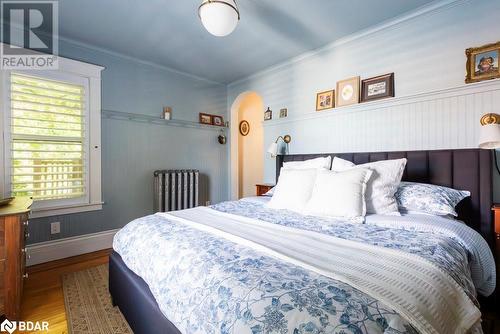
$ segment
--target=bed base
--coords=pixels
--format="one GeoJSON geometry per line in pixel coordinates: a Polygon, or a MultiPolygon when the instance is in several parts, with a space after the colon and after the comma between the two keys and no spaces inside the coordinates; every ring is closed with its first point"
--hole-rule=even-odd
{"type": "Polygon", "coordinates": [[[170,334],[182,334],[163,314],[160,309],[148,286],[143,279],[131,271],[125,264],[119,254],[113,251],[109,258],[109,291],[112,298],[113,306],[118,306],[134,333],[149,334],[155,334],[159,333],[170,334]]]}

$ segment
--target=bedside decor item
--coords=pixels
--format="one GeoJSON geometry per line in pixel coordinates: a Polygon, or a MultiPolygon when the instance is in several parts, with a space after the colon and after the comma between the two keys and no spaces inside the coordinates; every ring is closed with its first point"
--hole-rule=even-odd
{"type": "Polygon", "coordinates": [[[219,144],[224,145],[226,144],[227,140],[227,139],[225,135],[224,129],[221,129],[219,134],[218,139],[219,144]]]}
{"type": "Polygon", "coordinates": [[[204,113],[199,113],[199,123],[208,125],[212,125],[212,115],[204,113]]]}
{"type": "Polygon", "coordinates": [[[224,126],[224,121],[222,116],[216,115],[212,115],[212,125],[219,126],[224,126]]]}
{"type": "Polygon", "coordinates": [[[288,108],[284,108],[280,109],[279,119],[280,118],[286,118],[288,114],[287,109],[288,108]]]}
{"type": "Polygon", "coordinates": [[[166,120],[170,120],[171,118],[171,116],[172,108],[167,106],[168,107],[163,107],[163,118],[166,120]]]}
{"type": "Polygon", "coordinates": [[[239,130],[241,135],[243,136],[247,136],[249,134],[250,130],[250,126],[248,122],[249,121],[243,120],[239,123],[239,130]]]}
{"type": "Polygon", "coordinates": [[[329,91],[325,91],[317,93],[316,104],[316,111],[321,111],[327,109],[334,108],[335,104],[335,90],[327,90],[329,91]]]}
{"type": "Polygon", "coordinates": [[[278,142],[281,138],[286,145],[286,153],[288,153],[289,144],[291,141],[291,136],[289,135],[286,135],[282,136],[278,136],[276,140],[268,147],[267,152],[271,154],[272,157],[276,157],[278,154],[278,142]]]}
{"type": "Polygon", "coordinates": [[[272,110],[270,110],[269,106],[266,111],[264,113],[264,119],[265,121],[273,119],[272,118],[272,110]]]}
{"type": "Polygon", "coordinates": [[[465,52],[467,58],[466,67],[466,74],[465,83],[470,83],[497,78],[500,78],[499,60],[500,56],[500,42],[484,45],[480,47],[467,48],[465,52]]]}
{"type": "Polygon", "coordinates": [[[222,37],[230,34],[235,29],[240,18],[239,10],[235,0],[203,0],[198,9],[198,15],[205,29],[211,34],[215,36],[222,37]]]}
{"type": "Polygon", "coordinates": [[[361,95],[361,102],[366,102],[395,96],[394,81],[394,73],[386,74],[362,80],[361,87],[362,94],[361,95]]]}
{"type": "Polygon", "coordinates": [[[359,103],[359,99],[360,77],[358,76],[346,79],[337,82],[336,87],[336,92],[337,94],[336,99],[336,103],[337,107],[345,106],[359,103]]]}
{"type": "Polygon", "coordinates": [[[494,150],[493,154],[494,154],[495,165],[498,172],[500,175],[500,168],[498,164],[498,161],[496,149],[500,148],[500,115],[493,113],[489,113],[482,116],[480,120],[481,128],[480,126],[479,141],[479,148],[484,149],[490,149],[494,150]]]}
{"type": "Polygon", "coordinates": [[[15,197],[10,197],[6,198],[0,199],[0,206],[8,205],[12,200],[14,200],[15,197]]]}

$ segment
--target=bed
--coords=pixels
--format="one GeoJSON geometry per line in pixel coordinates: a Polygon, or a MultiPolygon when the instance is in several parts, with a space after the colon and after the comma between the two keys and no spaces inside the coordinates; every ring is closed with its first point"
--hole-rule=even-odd
{"type": "Polygon", "coordinates": [[[277,179],[283,162],[304,160],[324,155],[337,156],[358,163],[406,157],[408,161],[403,180],[442,185],[470,191],[471,197],[461,202],[457,209],[461,223],[449,218],[408,214],[397,217],[375,215],[367,217],[364,224],[354,224],[265,208],[266,198],[261,197],[221,203],[211,207],[147,216],[131,222],[116,235],[110,260],[109,288],[114,305],[118,306],[135,333],[358,333],[480,332],[478,295],[491,295],[496,285],[495,264],[489,248],[493,245],[491,152],[473,149],[455,150],[372,153],[296,155],[277,156],[277,179]],[[441,312],[448,305],[450,312],[441,312]]]}

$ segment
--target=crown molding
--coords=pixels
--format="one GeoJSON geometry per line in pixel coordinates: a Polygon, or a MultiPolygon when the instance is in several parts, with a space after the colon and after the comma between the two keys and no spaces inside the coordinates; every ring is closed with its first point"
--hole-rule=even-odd
{"type": "Polygon", "coordinates": [[[303,60],[310,58],[322,53],[335,49],[342,45],[350,43],[357,40],[371,36],[379,32],[386,31],[400,27],[400,26],[418,18],[435,14],[441,11],[449,9],[473,0],[437,0],[409,12],[382,22],[378,24],[354,33],[336,40],[321,47],[304,53],[285,61],[269,67],[246,77],[238,79],[228,84],[228,88],[233,87],[243,82],[263,76],[288,67],[303,60]]]}
{"type": "MultiPolygon", "coordinates": [[[[211,84],[218,85],[222,85],[226,86],[226,84],[198,76],[194,74],[181,71],[174,68],[163,65],[153,62],[145,60],[108,49],[100,47],[83,42],[57,34],[55,35],[58,40],[59,51],[61,47],[61,41],[71,46],[90,51],[92,51],[101,53],[118,58],[141,64],[146,66],[150,66],[161,70],[170,72],[190,78],[198,81],[202,81],[211,84]]],[[[14,29],[23,30],[24,28],[18,24],[13,24],[11,25],[14,29]]],[[[56,55],[70,59],[71,58],[58,54],[56,55]]],[[[44,32],[39,32],[44,35],[48,35],[44,32]]]]}

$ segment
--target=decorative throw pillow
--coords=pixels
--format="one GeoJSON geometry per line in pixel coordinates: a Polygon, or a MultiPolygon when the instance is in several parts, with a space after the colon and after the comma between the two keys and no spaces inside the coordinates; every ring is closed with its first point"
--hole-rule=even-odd
{"type": "Polygon", "coordinates": [[[400,183],[406,165],[407,159],[384,160],[358,165],[356,165],[346,160],[335,157],[332,166],[333,171],[338,172],[358,168],[368,168],[374,172],[367,184],[366,195],[366,201],[367,213],[382,214],[388,214],[399,215],[398,206],[394,196],[400,183]]]}
{"type": "Polygon", "coordinates": [[[298,212],[302,212],[305,206],[310,198],[318,170],[316,169],[288,169],[282,168],[280,172],[280,176],[273,195],[270,200],[266,205],[268,208],[279,209],[286,209],[298,212]]]}
{"type": "Polygon", "coordinates": [[[332,217],[343,217],[347,218],[364,217],[366,213],[365,195],[366,185],[372,174],[372,170],[361,168],[357,168],[341,172],[334,172],[326,170],[318,171],[311,197],[306,205],[303,213],[308,215],[332,217]]]}
{"type": "Polygon", "coordinates": [[[283,168],[286,169],[330,169],[331,163],[331,156],[327,156],[325,157],[320,157],[312,159],[310,159],[302,161],[296,161],[284,162],[283,164],[283,168]]]}
{"type": "Polygon", "coordinates": [[[409,182],[401,182],[401,183],[396,193],[397,202],[400,210],[405,212],[416,211],[434,215],[444,216],[447,215],[457,216],[455,209],[459,202],[471,195],[469,191],[456,190],[451,188],[429,184],[409,182]]]}

